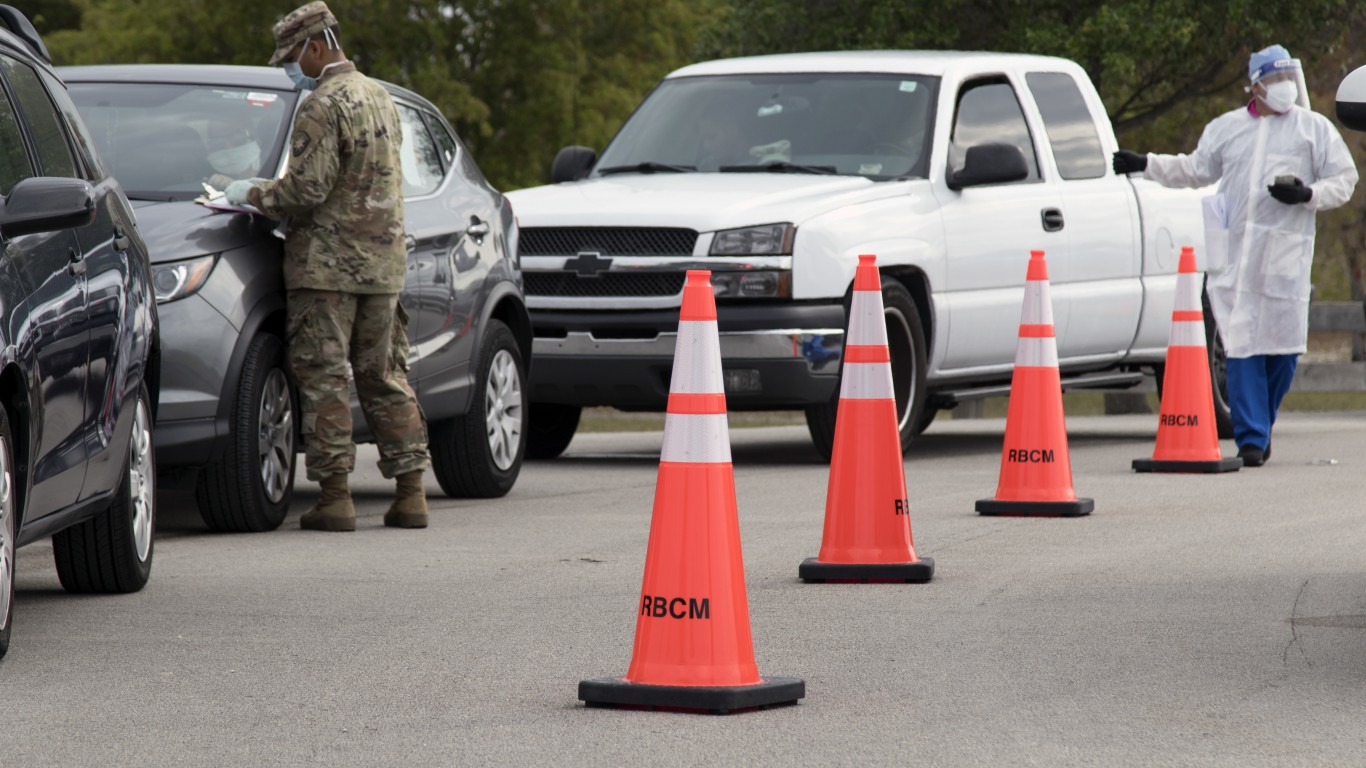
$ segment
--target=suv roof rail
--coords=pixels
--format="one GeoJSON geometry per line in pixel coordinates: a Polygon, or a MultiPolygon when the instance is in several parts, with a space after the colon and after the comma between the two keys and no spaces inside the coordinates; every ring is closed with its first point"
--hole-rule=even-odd
{"type": "Polygon", "coordinates": [[[27,17],[18,9],[8,5],[0,5],[0,21],[10,31],[28,45],[33,52],[50,66],[52,62],[50,54],[37,31],[27,17]]]}

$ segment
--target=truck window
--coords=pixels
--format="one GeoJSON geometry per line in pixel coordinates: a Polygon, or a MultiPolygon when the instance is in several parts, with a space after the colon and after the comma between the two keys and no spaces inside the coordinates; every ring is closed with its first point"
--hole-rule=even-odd
{"type": "Polygon", "coordinates": [[[1031,135],[1022,110],[1010,84],[1002,78],[993,78],[969,82],[959,93],[949,151],[950,174],[962,170],[967,148],[984,143],[1008,143],[1019,147],[1025,158],[1029,173],[1024,182],[1036,182],[1040,179],[1037,160],[1031,135]]]}
{"type": "Polygon", "coordinates": [[[1105,175],[1107,165],[1095,125],[1095,121],[1074,79],[1069,75],[1062,73],[1030,73],[1025,78],[1039,108],[1060,175],[1065,180],[1100,178],[1105,175]]]}

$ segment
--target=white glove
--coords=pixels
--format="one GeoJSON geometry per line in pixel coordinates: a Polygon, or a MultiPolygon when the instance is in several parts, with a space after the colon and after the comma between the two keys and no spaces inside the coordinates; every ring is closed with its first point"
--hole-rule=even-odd
{"type": "Polygon", "coordinates": [[[248,203],[248,193],[250,189],[258,183],[265,181],[265,179],[255,178],[240,180],[234,181],[225,188],[224,192],[225,198],[228,203],[234,205],[242,205],[248,203]]]}

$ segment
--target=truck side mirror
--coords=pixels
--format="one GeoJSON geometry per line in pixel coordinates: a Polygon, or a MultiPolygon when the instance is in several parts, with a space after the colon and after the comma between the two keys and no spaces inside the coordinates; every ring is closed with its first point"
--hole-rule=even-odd
{"type": "Polygon", "coordinates": [[[597,160],[596,152],[592,148],[575,145],[571,145],[563,148],[558,152],[552,164],[551,175],[553,184],[569,181],[575,181],[585,178],[597,160]]]}
{"type": "Polygon", "coordinates": [[[1336,95],[1336,113],[1339,121],[1347,128],[1359,131],[1366,131],[1366,66],[1357,69],[1347,76],[1340,85],[1336,95]]]}
{"type": "Polygon", "coordinates": [[[946,185],[954,191],[973,186],[1006,183],[1023,180],[1028,177],[1028,168],[1022,151],[1015,145],[1003,143],[985,143],[969,147],[965,153],[964,166],[961,170],[949,174],[946,185]]]}
{"type": "Polygon", "coordinates": [[[11,238],[34,233],[54,231],[88,225],[94,220],[96,213],[95,195],[90,183],[80,179],[51,177],[35,177],[18,182],[4,199],[0,214],[0,236],[11,238]]]}

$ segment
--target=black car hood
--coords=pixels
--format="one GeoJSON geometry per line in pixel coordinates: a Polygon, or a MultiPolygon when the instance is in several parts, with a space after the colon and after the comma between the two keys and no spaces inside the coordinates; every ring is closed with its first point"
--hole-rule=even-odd
{"type": "Polygon", "coordinates": [[[170,202],[132,201],[136,214],[139,230],[147,246],[152,263],[175,261],[242,247],[269,237],[276,224],[262,217],[239,213],[227,213],[215,212],[193,202],[170,202]]]}

